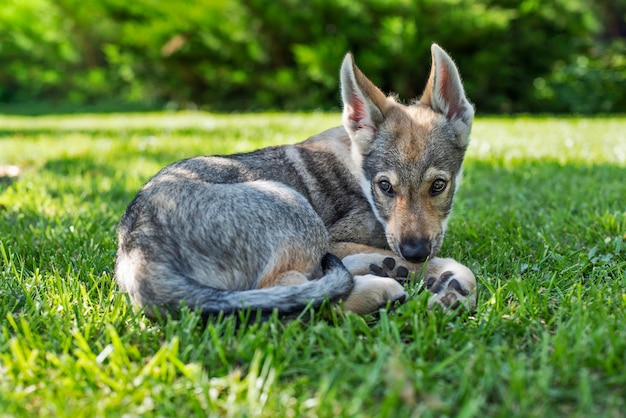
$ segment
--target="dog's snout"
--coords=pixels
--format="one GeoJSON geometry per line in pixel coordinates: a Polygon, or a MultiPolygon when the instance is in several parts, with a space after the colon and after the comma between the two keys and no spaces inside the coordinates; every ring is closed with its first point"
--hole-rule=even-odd
{"type": "Polygon", "coordinates": [[[418,262],[424,262],[431,253],[431,242],[427,239],[409,239],[400,244],[400,251],[403,258],[408,261],[417,263],[418,262]]]}

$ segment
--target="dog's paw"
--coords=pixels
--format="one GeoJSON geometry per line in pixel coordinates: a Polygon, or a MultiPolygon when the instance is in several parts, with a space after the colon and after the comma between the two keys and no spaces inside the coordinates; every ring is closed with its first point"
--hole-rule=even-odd
{"type": "Polygon", "coordinates": [[[405,262],[394,257],[382,254],[374,253],[366,253],[347,256],[342,260],[344,264],[353,275],[373,275],[381,277],[387,277],[392,278],[403,284],[407,279],[411,270],[416,270],[408,268],[405,262]]]}
{"type": "Polygon", "coordinates": [[[405,303],[408,297],[408,295],[403,286],[394,279],[372,275],[354,276],[355,282],[353,290],[343,302],[344,309],[351,312],[361,315],[373,312],[379,309],[387,307],[388,304],[393,305],[397,303],[405,303]]]}
{"type": "Polygon", "coordinates": [[[405,266],[392,257],[385,257],[380,264],[370,263],[369,268],[371,274],[382,277],[388,277],[393,278],[400,282],[404,282],[408,279],[409,273],[409,269],[405,266]]]}
{"type": "Polygon", "coordinates": [[[466,267],[452,259],[432,259],[427,266],[423,279],[426,289],[433,293],[429,300],[429,307],[440,306],[447,309],[455,309],[463,307],[469,310],[475,309],[476,305],[476,280],[474,274],[466,267]]]}

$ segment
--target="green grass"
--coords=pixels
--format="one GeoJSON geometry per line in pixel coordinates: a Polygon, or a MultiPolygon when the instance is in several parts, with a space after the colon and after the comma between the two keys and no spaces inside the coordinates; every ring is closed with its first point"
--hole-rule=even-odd
{"type": "Polygon", "coordinates": [[[0,164],[16,164],[24,169],[20,179],[0,182],[0,416],[108,416],[348,416],[562,417],[624,416],[626,409],[626,150],[626,118],[587,119],[477,119],[466,162],[464,183],[458,195],[442,255],[453,256],[473,269],[479,281],[478,311],[458,316],[426,309],[427,296],[410,287],[411,301],[395,310],[361,318],[328,308],[305,312],[299,319],[258,321],[252,316],[217,318],[204,326],[193,312],[165,323],[152,322],[133,312],[117,289],[112,276],[117,221],[141,184],[165,164],[193,155],[242,151],[273,144],[295,142],[339,122],[338,114],[217,115],[189,113],[133,115],[80,115],[56,117],[0,117],[0,164]]]}

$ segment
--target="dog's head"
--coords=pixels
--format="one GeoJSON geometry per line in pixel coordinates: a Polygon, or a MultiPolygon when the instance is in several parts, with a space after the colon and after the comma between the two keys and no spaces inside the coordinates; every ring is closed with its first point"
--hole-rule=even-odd
{"type": "Polygon", "coordinates": [[[344,106],[343,124],[351,139],[353,160],[359,168],[361,186],[377,217],[385,228],[388,243],[392,250],[410,262],[421,262],[437,254],[442,244],[454,195],[461,177],[461,166],[468,143],[474,112],[473,107],[466,98],[457,68],[449,56],[439,46],[432,44],[432,67],[429,79],[421,99],[408,106],[400,104],[392,97],[385,96],[356,66],[350,53],[345,57],[341,69],[341,89],[344,106]]]}

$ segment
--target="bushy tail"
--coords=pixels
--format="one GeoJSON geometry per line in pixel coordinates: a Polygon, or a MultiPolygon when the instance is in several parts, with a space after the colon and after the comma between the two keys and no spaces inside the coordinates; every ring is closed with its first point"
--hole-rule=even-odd
{"type": "Polygon", "coordinates": [[[231,291],[219,290],[207,287],[198,288],[192,294],[184,298],[190,308],[200,310],[203,316],[209,316],[221,313],[231,314],[243,309],[249,309],[269,314],[275,310],[282,314],[290,314],[299,312],[309,305],[313,307],[318,307],[326,300],[333,302],[347,296],[354,286],[354,279],[338,257],[327,253],[322,262],[324,274],[320,279],[310,281],[302,285],[286,286],[278,286],[260,289],[240,291],[231,291]]]}

